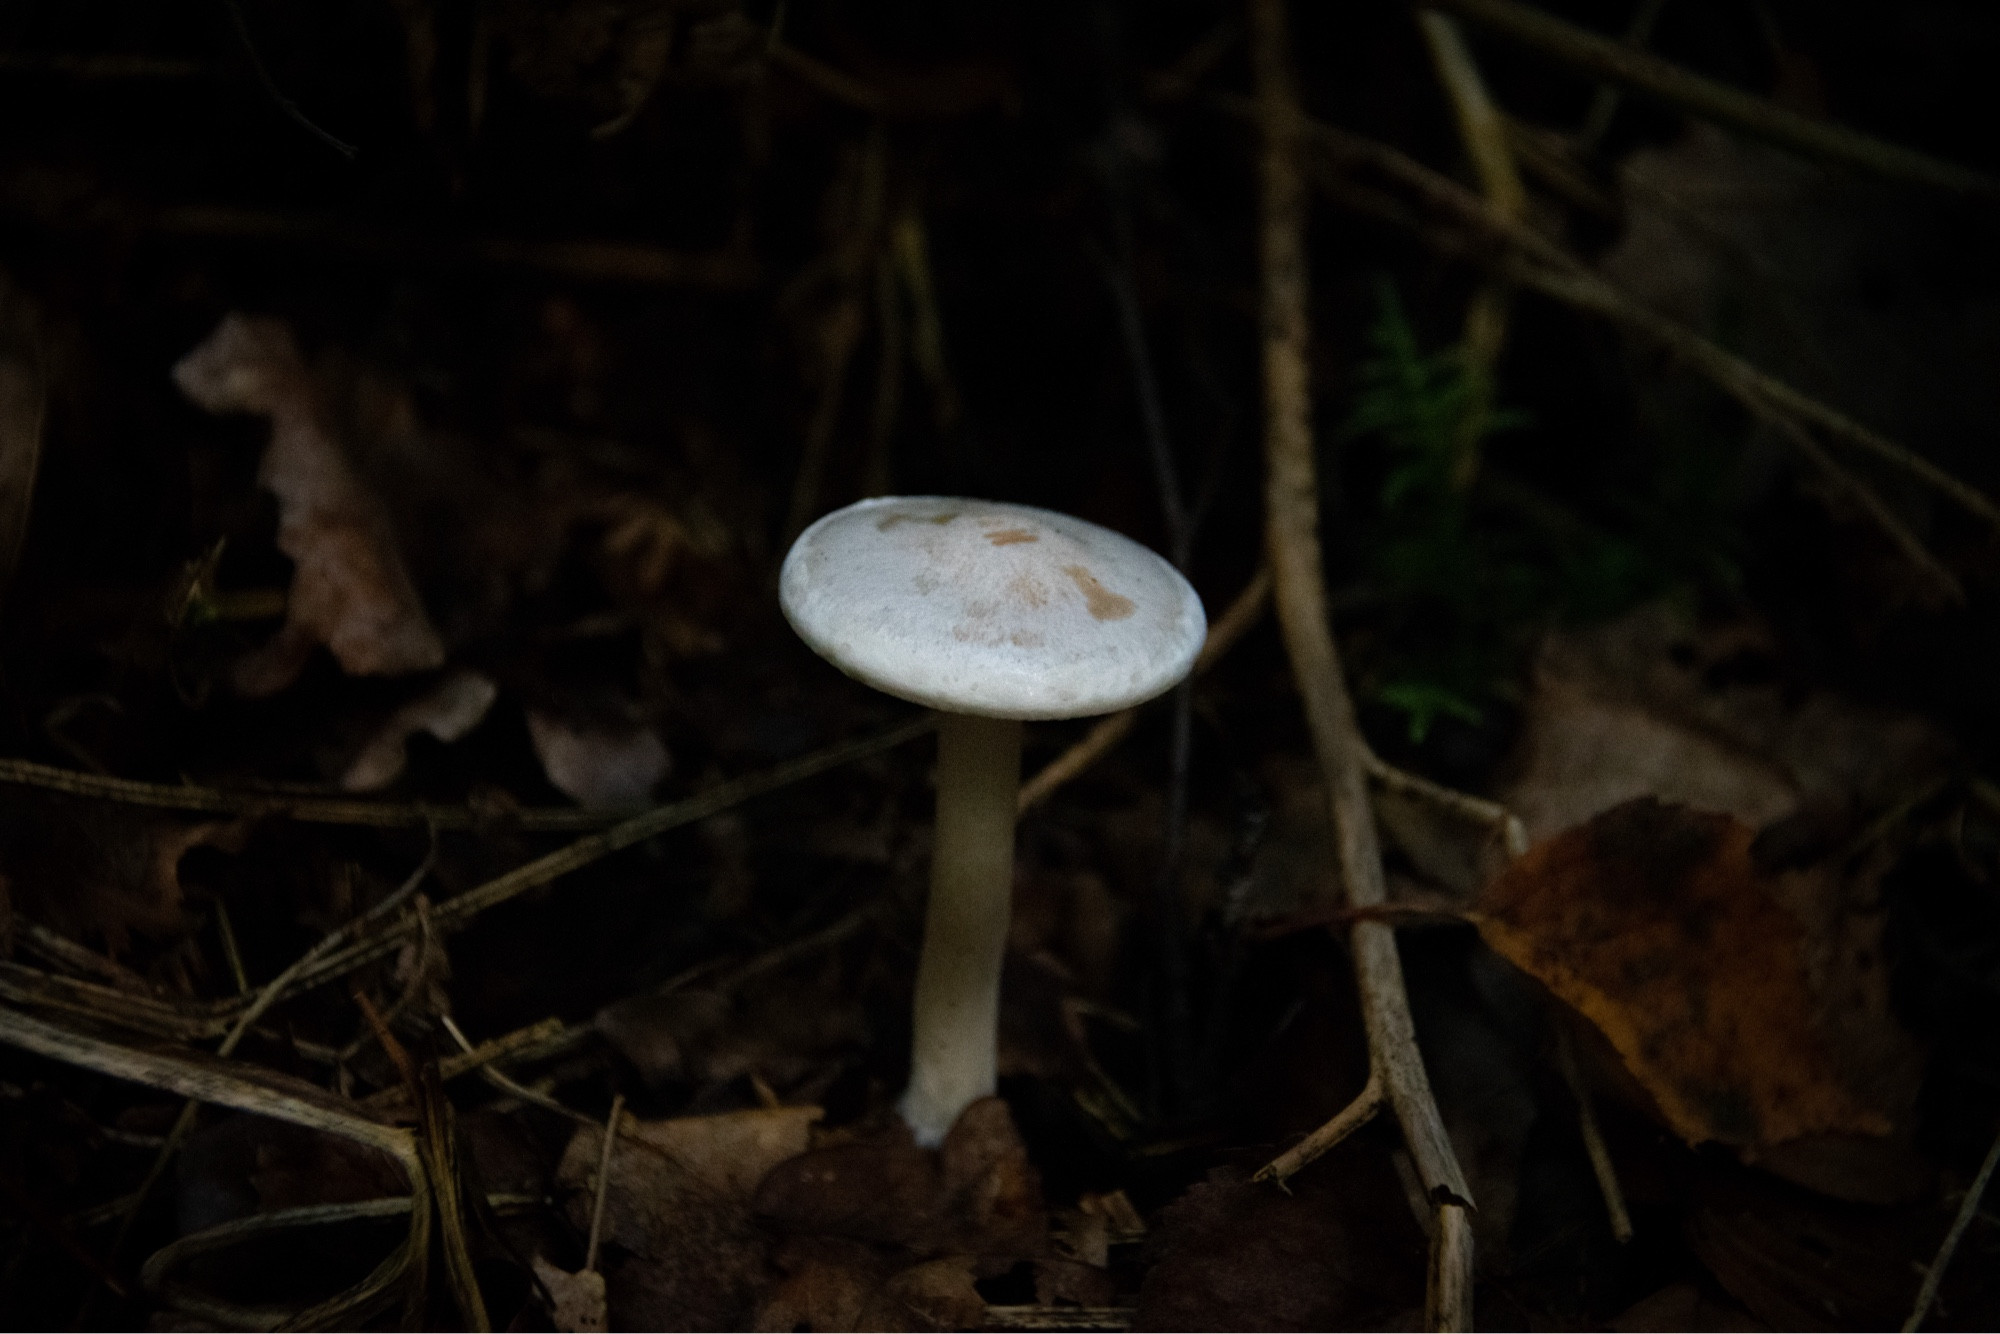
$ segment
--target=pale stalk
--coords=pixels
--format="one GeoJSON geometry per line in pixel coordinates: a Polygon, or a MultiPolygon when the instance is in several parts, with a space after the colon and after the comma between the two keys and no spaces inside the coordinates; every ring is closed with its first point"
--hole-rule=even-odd
{"type": "Polygon", "coordinates": [[[1020,773],[1021,722],[941,713],[931,894],[915,988],[911,1082],[899,1107],[920,1145],[936,1146],[968,1104],[995,1092],[999,989],[1011,904],[1014,825],[1020,773]]]}

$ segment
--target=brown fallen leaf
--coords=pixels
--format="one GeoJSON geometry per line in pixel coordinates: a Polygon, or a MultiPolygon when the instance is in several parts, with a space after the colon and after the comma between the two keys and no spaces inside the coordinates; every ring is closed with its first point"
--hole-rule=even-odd
{"type": "Polygon", "coordinates": [[[887,1331],[930,1331],[979,1329],[985,1322],[986,1304],[974,1285],[975,1262],[971,1257],[959,1256],[924,1262],[897,1273],[878,1288],[861,1312],[854,1328],[887,1331]]]}
{"type": "Polygon", "coordinates": [[[435,668],[444,662],[445,648],[420,600],[397,544],[386,507],[362,484],[330,424],[334,419],[284,322],[232,313],[174,368],[174,380],[193,402],[213,413],[245,412],[271,417],[272,435],[259,469],[260,482],[279,499],[278,547],[295,562],[284,627],[270,643],[237,665],[236,684],[244,694],[263,697],[291,685],[316,645],[325,644],[346,672],[359,675],[390,675],[435,668]]]}
{"type": "Polygon", "coordinates": [[[1752,856],[1753,830],[1727,817],[1645,799],[1632,801],[1532,849],[1486,888],[1475,917],[1485,943],[1550,989],[1602,1033],[1625,1072],[1669,1126],[1690,1143],[1715,1141],[1754,1150],[1815,1134],[1887,1135],[1891,1117],[1857,1098],[1833,1050],[1809,979],[1806,928],[1783,904],[1777,881],[1760,870],[1752,856]]]}
{"type": "Polygon", "coordinates": [[[778,1249],[773,1259],[786,1276],[768,1295],[749,1327],[759,1331],[844,1331],[856,1329],[869,1300],[893,1266],[891,1260],[877,1249],[850,1239],[821,1237],[790,1237],[778,1249]]]}
{"type": "MultiPolygon", "coordinates": [[[[770,1168],[805,1150],[819,1108],[781,1108],[656,1121],[625,1121],[614,1149],[604,1207],[603,1241],[621,1253],[603,1264],[611,1323],[621,1328],[718,1328],[739,1326],[749,1317],[768,1278],[765,1238],[752,1221],[747,1199],[770,1168]]],[[[567,1191],[571,1221],[581,1233],[589,1230],[603,1130],[586,1126],[573,1135],[555,1175],[558,1188],[567,1191]]]]}
{"type": "Polygon", "coordinates": [[[936,1151],[918,1148],[900,1119],[869,1137],[818,1148],[778,1166],[763,1182],[754,1199],[758,1215],[787,1230],[898,1245],[921,1257],[955,1253],[1030,1257],[1045,1251],[1048,1222],[1039,1180],[1003,1101],[990,1097],[969,1105],[936,1151]]]}
{"type": "Polygon", "coordinates": [[[1762,1334],[1772,1328],[1729,1303],[1710,1297],[1693,1284],[1683,1282],[1670,1285],[1637,1302],[1610,1322],[1609,1328],[1617,1334],[1724,1334],[1729,1331],[1744,1334],[1762,1334]]]}
{"type": "MultiPolygon", "coordinates": [[[[1703,1165],[1684,1227],[1690,1248],[1730,1295],[1770,1327],[1783,1330],[1892,1329],[1902,1325],[1951,1215],[1942,1202],[1890,1207],[1834,1202],[1724,1162],[1703,1165]]],[[[1946,1275],[1939,1308],[1925,1328],[1991,1329],[2000,1310],[2000,1239],[1990,1227],[1967,1233],[1974,1250],[1961,1249],[1946,1275]]]]}
{"type": "Polygon", "coordinates": [[[563,1334],[602,1334],[609,1329],[606,1299],[606,1284],[602,1274],[592,1269],[573,1273],[557,1267],[537,1254],[532,1260],[533,1271],[553,1303],[550,1317],[555,1329],[563,1334]]]}
{"type": "MultiPolygon", "coordinates": [[[[1352,1191],[1333,1188],[1324,1176],[1296,1178],[1290,1192],[1251,1182],[1235,1169],[1219,1169],[1162,1212],[1150,1248],[1158,1258],[1141,1283],[1134,1330],[1301,1330],[1383,1327],[1405,1301],[1411,1284],[1421,1284],[1424,1240],[1396,1189],[1352,1191]]],[[[1374,1169],[1386,1177],[1389,1166],[1376,1155],[1374,1169]]]]}
{"type": "Polygon", "coordinates": [[[1753,621],[1695,625],[1670,604],[1656,602],[1599,627],[1550,634],[1539,649],[1519,741],[1499,797],[1522,819],[1532,839],[1545,839],[1633,798],[1646,796],[1729,814],[1758,829],[1810,806],[1856,805],[1878,809],[1901,799],[1949,760],[1950,742],[1921,717],[1861,706],[1825,690],[1801,690],[1786,679],[1774,637],[1753,621]]]}
{"type": "Polygon", "coordinates": [[[66,936],[85,942],[100,942],[114,956],[124,953],[133,932],[162,939],[185,928],[185,894],[178,869],[183,858],[197,847],[210,846],[229,852],[240,851],[249,832],[248,821],[190,821],[162,812],[18,792],[7,793],[0,809],[0,874],[11,880],[12,909],[66,936]]]}

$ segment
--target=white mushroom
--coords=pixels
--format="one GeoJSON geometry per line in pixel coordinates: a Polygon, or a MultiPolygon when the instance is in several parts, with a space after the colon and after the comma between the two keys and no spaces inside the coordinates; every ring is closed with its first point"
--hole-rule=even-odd
{"type": "Polygon", "coordinates": [[[912,1072],[900,1109],[919,1143],[936,1145],[968,1104],[995,1091],[998,996],[1009,914],[1021,720],[1067,718],[1117,711],[1164,693],[1188,674],[1207,628],[1197,594],[1170,564],[1146,548],[1097,525],[1033,507],[938,497],[895,497],[864,501],[823,517],[798,538],[782,567],[781,602],[791,624],[812,648],[851,677],[940,711],[937,812],[930,902],[915,990],[912,1072]]]}

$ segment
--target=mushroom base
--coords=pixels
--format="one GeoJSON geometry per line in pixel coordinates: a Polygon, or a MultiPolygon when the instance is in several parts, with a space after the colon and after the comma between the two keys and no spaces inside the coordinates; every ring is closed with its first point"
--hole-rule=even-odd
{"type": "Polygon", "coordinates": [[[995,1092],[999,988],[1011,907],[1014,828],[1020,769],[1021,725],[1018,721],[946,713],[940,716],[936,822],[930,899],[915,989],[911,1081],[898,1107],[918,1143],[931,1148],[941,1142],[965,1106],[995,1092]]]}

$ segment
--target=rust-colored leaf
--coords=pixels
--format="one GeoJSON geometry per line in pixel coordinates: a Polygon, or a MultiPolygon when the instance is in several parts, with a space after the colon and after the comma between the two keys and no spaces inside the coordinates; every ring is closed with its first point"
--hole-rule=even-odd
{"type": "Polygon", "coordinates": [[[1694,811],[1648,798],[1631,801],[1535,848],[1489,885],[1481,898],[1477,925],[1489,946],[1537,979],[1594,1025],[1670,1127],[1688,1142],[1718,1141],[1751,1149],[1822,1133],[1887,1135],[1890,1119],[1854,1096],[1826,1039],[1809,982],[1805,931],[1750,855],[1755,832],[1726,815],[1694,811]]]}

